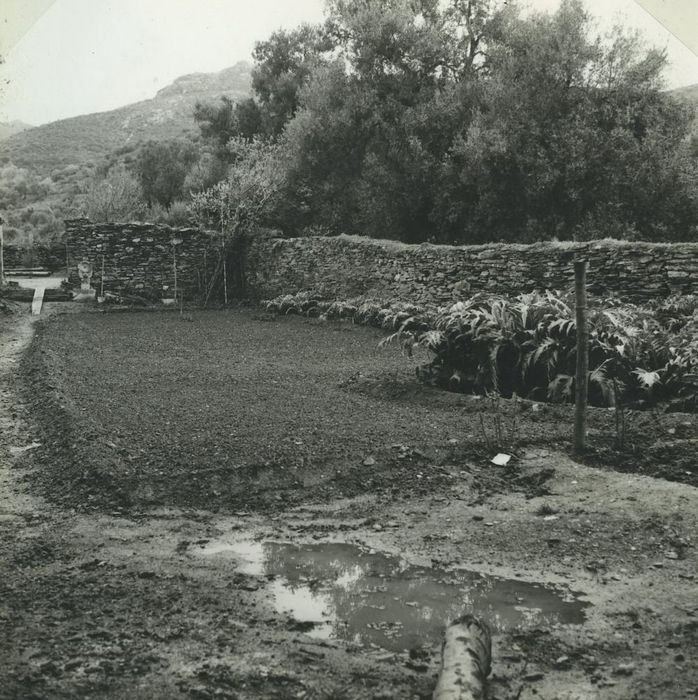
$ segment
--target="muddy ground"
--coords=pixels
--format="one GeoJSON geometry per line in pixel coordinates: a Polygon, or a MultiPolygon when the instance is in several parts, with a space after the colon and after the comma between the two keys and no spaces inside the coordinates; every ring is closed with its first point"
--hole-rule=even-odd
{"type": "MultiPolygon", "coordinates": [[[[697,489],[684,483],[576,463],[567,456],[570,408],[491,402],[426,390],[413,383],[407,359],[375,349],[378,331],[242,312],[194,313],[190,322],[172,314],[55,314],[31,343],[37,325],[26,314],[2,321],[0,366],[1,604],[0,698],[428,698],[438,670],[440,617],[477,603],[494,627],[491,698],[684,698],[698,694],[695,552],[697,489]],[[488,461],[500,447],[516,454],[509,466],[497,468],[488,461]],[[549,614],[535,614],[538,605],[551,605],[549,614]],[[464,577],[474,586],[462,595],[464,577]]],[[[692,482],[696,420],[690,416],[662,417],[660,427],[636,417],[637,443],[675,450],[677,459],[637,460],[639,470],[692,482]]],[[[592,440],[607,465],[610,416],[598,410],[590,418],[592,440]]],[[[624,470],[632,469],[627,453],[619,462],[624,470]]],[[[47,305],[50,316],[67,306],[47,305]]]]}

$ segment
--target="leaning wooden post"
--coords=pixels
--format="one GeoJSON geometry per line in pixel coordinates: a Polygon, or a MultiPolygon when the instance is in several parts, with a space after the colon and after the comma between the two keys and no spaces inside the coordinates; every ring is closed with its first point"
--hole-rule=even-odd
{"type": "Polygon", "coordinates": [[[484,700],[486,696],[486,679],[491,669],[491,637],[489,629],[486,624],[470,615],[465,615],[452,623],[447,627],[442,648],[441,668],[432,700],[484,700]]]}
{"type": "Polygon", "coordinates": [[[587,430],[586,421],[587,396],[588,392],[588,352],[589,348],[587,322],[586,274],[587,260],[576,260],[574,264],[575,278],[576,315],[577,352],[576,365],[575,398],[574,454],[580,455],[585,451],[587,430]]]}

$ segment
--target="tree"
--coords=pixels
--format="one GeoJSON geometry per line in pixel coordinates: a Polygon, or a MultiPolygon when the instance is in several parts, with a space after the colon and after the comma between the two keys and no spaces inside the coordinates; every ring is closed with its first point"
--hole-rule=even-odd
{"type": "Polygon", "coordinates": [[[332,50],[333,42],[323,27],[304,25],[292,31],[280,30],[272,34],[269,39],[256,43],[253,55],[256,64],[252,72],[252,85],[254,97],[234,103],[228,97],[222,97],[218,105],[196,104],[194,115],[204,137],[216,143],[218,147],[218,156],[224,161],[228,154],[225,149],[231,138],[241,137],[249,141],[256,137],[277,138],[297,109],[299,91],[316,65],[323,61],[322,56],[332,50]]]}
{"type": "Polygon", "coordinates": [[[584,238],[608,235],[656,237],[684,237],[695,224],[695,207],[691,215],[690,190],[682,151],[690,113],[660,89],[665,57],[661,52],[643,49],[638,37],[615,29],[607,39],[590,38],[588,16],[579,0],[564,0],[556,14],[511,20],[495,44],[490,46],[482,95],[475,119],[462,129],[449,154],[444,171],[438,211],[456,213],[451,222],[440,220],[440,227],[475,243],[495,236],[511,240],[534,240],[543,237],[584,238]]]}
{"type": "Polygon", "coordinates": [[[284,183],[284,168],[279,167],[280,145],[258,139],[250,142],[238,136],[232,139],[228,145],[233,161],[226,179],[209,189],[193,196],[190,208],[192,217],[203,228],[219,231],[230,237],[246,232],[259,225],[269,223],[284,183]]]}
{"type": "Polygon", "coordinates": [[[420,242],[431,235],[433,212],[441,163],[459,129],[472,118],[487,34],[500,16],[495,8],[487,17],[479,9],[492,3],[452,2],[444,8],[435,0],[367,0],[360,2],[337,0],[331,3],[329,26],[339,46],[339,58],[329,67],[317,67],[300,93],[299,111],[286,129],[295,178],[304,184],[316,221],[335,230],[420,242]]]}
{"type": "Polygon", "coordinates": [[[276,167],[285,172],[275,212],[290,233],[315,224],[334,232],[360,233],[403,240],[472,243],[494,240],[528,241],[544,238],[590,238],[607,235],[656,239],[685,239],[694,236],[698,222],[698,156],[687,135],[693,112],[663,91],[664,53],[644,48],[638,36],[616,29],[606,37],[593,37],[590,19],[579,0],[563,0],[556,13],[522,16],[514,2],[503,0],[329,0],[326,25],[276,33],[255,48],[254,97],[241,104],[223,103],[201,123],[204,135],[217,139],[221,151],[234,135],[249,141],[260,136],[277,142],[276,167]]]}
{"type": "Polygon", "coordinates": [[[237,106],[228,96],[222,96],[218,104],[196,103],[194,113],[194,117],[204,138],[215,145],[217,156],[223,160],[225,159],[225,152],[228,141],[237,134],[238,129],[235,111],[237,106]]]}
{"type": "Polygon", "coordinates": [[[46,198],[53,188],[53,183],[50,178],[39,179],[36,174],[24,168],[19,167],[10,162],[0,167],[0,209],[7,209],[24,206],[31,202],[46,198]]]}
{"type": "Polygon", "coordinates": [[[276,31],[268,40],[256,43],[253,55],[256,65],[252,72],[252,87],[259,106],[261,121],[261,134],[273,138],[279,135],[297,110],[299,92],[314,68],[323,62],[323,56],[333,50],[334,46],[332,39],[323,27],[305,24],[292,31],[276,31]]]}
{"type": "Polygon", "coordinates": [[[143,196],[148,205],[157,203],[167,208],[176,200],[182,198],[184,194],[183,187],[187,174],[199,158],[199,154],[194,145],[189,142],[174,140],[169,141],[149,142],[140,150],[135,166],[135,171],[142,189],[143,196]]]}
{"type": "Polygon", "coordinates": [[[210,152],[204,150],[199,159],[190,169],[185,178],[182,188],[186,199],[192,195],[204,191],[226,178],[228,168],[228,164],[220,160],[217,156],[210,152]]]}
{"type": "Polygon", "coordinates": [[[316,68],[301,91],[297,113],[286,129],[292,165],[316,220],[334,229],[413,241],[473,242],[610,235],[658,238],[692,236],[698,219],[696,168],[686,138],[691,112],[662,91],[663,53],[644,49],[638,37],[616,28],[607,38],[592,37],[588,15],[578,0],[565,0],[555,14],[520,17],[513,3],[503,7],[477,0],[454,0],[446,5],[428,0],[335,0],[330,3],[331,20],[341,59],[331,68],[316,68]]]}
{"type": "Polygon", "coordinates": [[[142,197],[139,184],[135,177],[122,167],[112,169],[105,178],[93,183],[85,196],[83,204],[86,215],[94,222],[126,221],[141,218],[147,206],[142,197]]]}

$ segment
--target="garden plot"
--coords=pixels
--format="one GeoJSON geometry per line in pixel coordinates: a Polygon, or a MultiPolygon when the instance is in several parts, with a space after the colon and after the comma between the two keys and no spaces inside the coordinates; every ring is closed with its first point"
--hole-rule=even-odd
{"type": "MultiPolygon", "coordinates": [[[[455,605],[490,615],[495,630],[492,698],[647,697],[679,698],[698,686],[698,679],[686,661],[696,640],[693,534],[698,503],[695,489],[680,483],[585,467],[567,458],[571,407],[472,398],[421,386],[398,353],[376,350],[382,331],[300,318],[277,318],[245,312],[195,312],[190,322],[175,313],[79,314],[48,319],[22,363],[28,413],[16,399],[0,406],[19,426],[6,448],[41,443],[17,455],[8,494],[21,486],[44,495],[3,528],[5,629],[0,652],[8,660],[0,685],[26,697],[250,697],[430,697],[438,667],[440,629],[455,605]],[[506,467],[489,462],[499,448],[514,456],[506,467]]],[[[601,435],[613,426],[612,413],[595,409],[590,424],[601,435]]],[[[693,419],[680,415],[668,419],[678,426],[693,419]]]]}
{"type": "MultiPolygon", "coordinates": [[[[545,471],[534,477],[519,473],[516,460],[500,468],[488,462],[498,452],[514,454],[532,444],[568,448],[571,430],[571,406],[460,396],[418,384],[413,373],[425,357],[404,358],[389,349],[378,350],[384,332],[345,323],[205,311],[189,321],[174,313],[84,314],[60,317],[44,326],[24,366],[47,440],[62,453],[61,469],[49,466],[42,476],[52,497],[74,504],[126,506],[136,504],[275,509],[307,501],[381,491],[401,497],[428,493],[458,481],[466,473],[479,493],[515,489],[531,495],[545,492],[545,471]]],[[[613,410],[590,409],[591,461],[694,484],[696,477],[696,420],[689,414],[627,413],[625,451],[613,451],[617,417],[613,410]]]]}
{"type": "MultiPolygon", "coordinates": [[[[198,313],[194,321],[184,321],[176,314],[86,314],[55,319],[39,331],[39,338],[25,364],[47,439],[63,452],[61,469],[48,467],[43,477],[52,496],[73,504],[147,504],[266,509],[378,490],[401,496],[428,493],[455,480],[459,473],[488,457],[487,436],[483,434],[479,413],[490,409],[479,402],[463,401],[439,391],[423,392],[398,354],[377,350],[382,332],[341,323],[329,325],[302,319],[259,319],[251,313],[198,313]]],[[[567,423],[553,423],[532,412],[522,418],[519,430],[529,444],[567,440],[567,423]]],[[[484,490],[492,477],[501,488],[516,488],[516,469],[482,473],[484,490]]]]}

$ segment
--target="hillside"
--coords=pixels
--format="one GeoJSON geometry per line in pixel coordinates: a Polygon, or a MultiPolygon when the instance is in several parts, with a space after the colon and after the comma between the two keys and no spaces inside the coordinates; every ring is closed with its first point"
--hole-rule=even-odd
{"type": "Polygon", "coordinates": [[[0,122],[0,142],[16,134],[32,128],[32,125],[26,123],[18,120],[14,120],[9,122],[0,122]]]}
{"type": "Polygon", "coordinates": [[[5,233],[7,241],[25,245],[34,242],[48,242],[61,234],[64,218],[81,214],[84,195],[95,181],[96,173],[119,163],[126,164],[133,162],[140,145],[151,140],[157,141],[190,136],[192,141],[198,140],[198,128],[192,116],[196,102],[216,102],[224,95],[236,100],[249,95],[251,65],[242,62],[216,73],[199,73],[183,76],[158,92],[153,98],[105,112],[78,116],[17,132],[23,124],[0,125],[0,210],[5,214],[7,222],[5,233]],[[2,140],[2,125],[15,132],[2,140]]]}
{"type": "Polygon", "coordinates": [[[115,150],[124,147],[132,147],[141,142],[179,137],[187,133],[196,133],[197,129],[192,114],[197,101],[217,101],[223,94],[235,99],[249,95],[251,65],[242,62],[214,74],[197,73],[181,77],[158,92],[154,98],[105,112],[79,116],[58,121],[17,133],[7,138],[2,145],[2,162],[11,162],[18,167],[27,169],[41,177],[49,175],[52,170],[70,165],[81,165],[98,160],[115,150]]]}
{"type": "Polygon", "coordinates": [[[681,97],[698,106],[698,83],[678,88],[671,91],[674,95],[681,97]]]}

